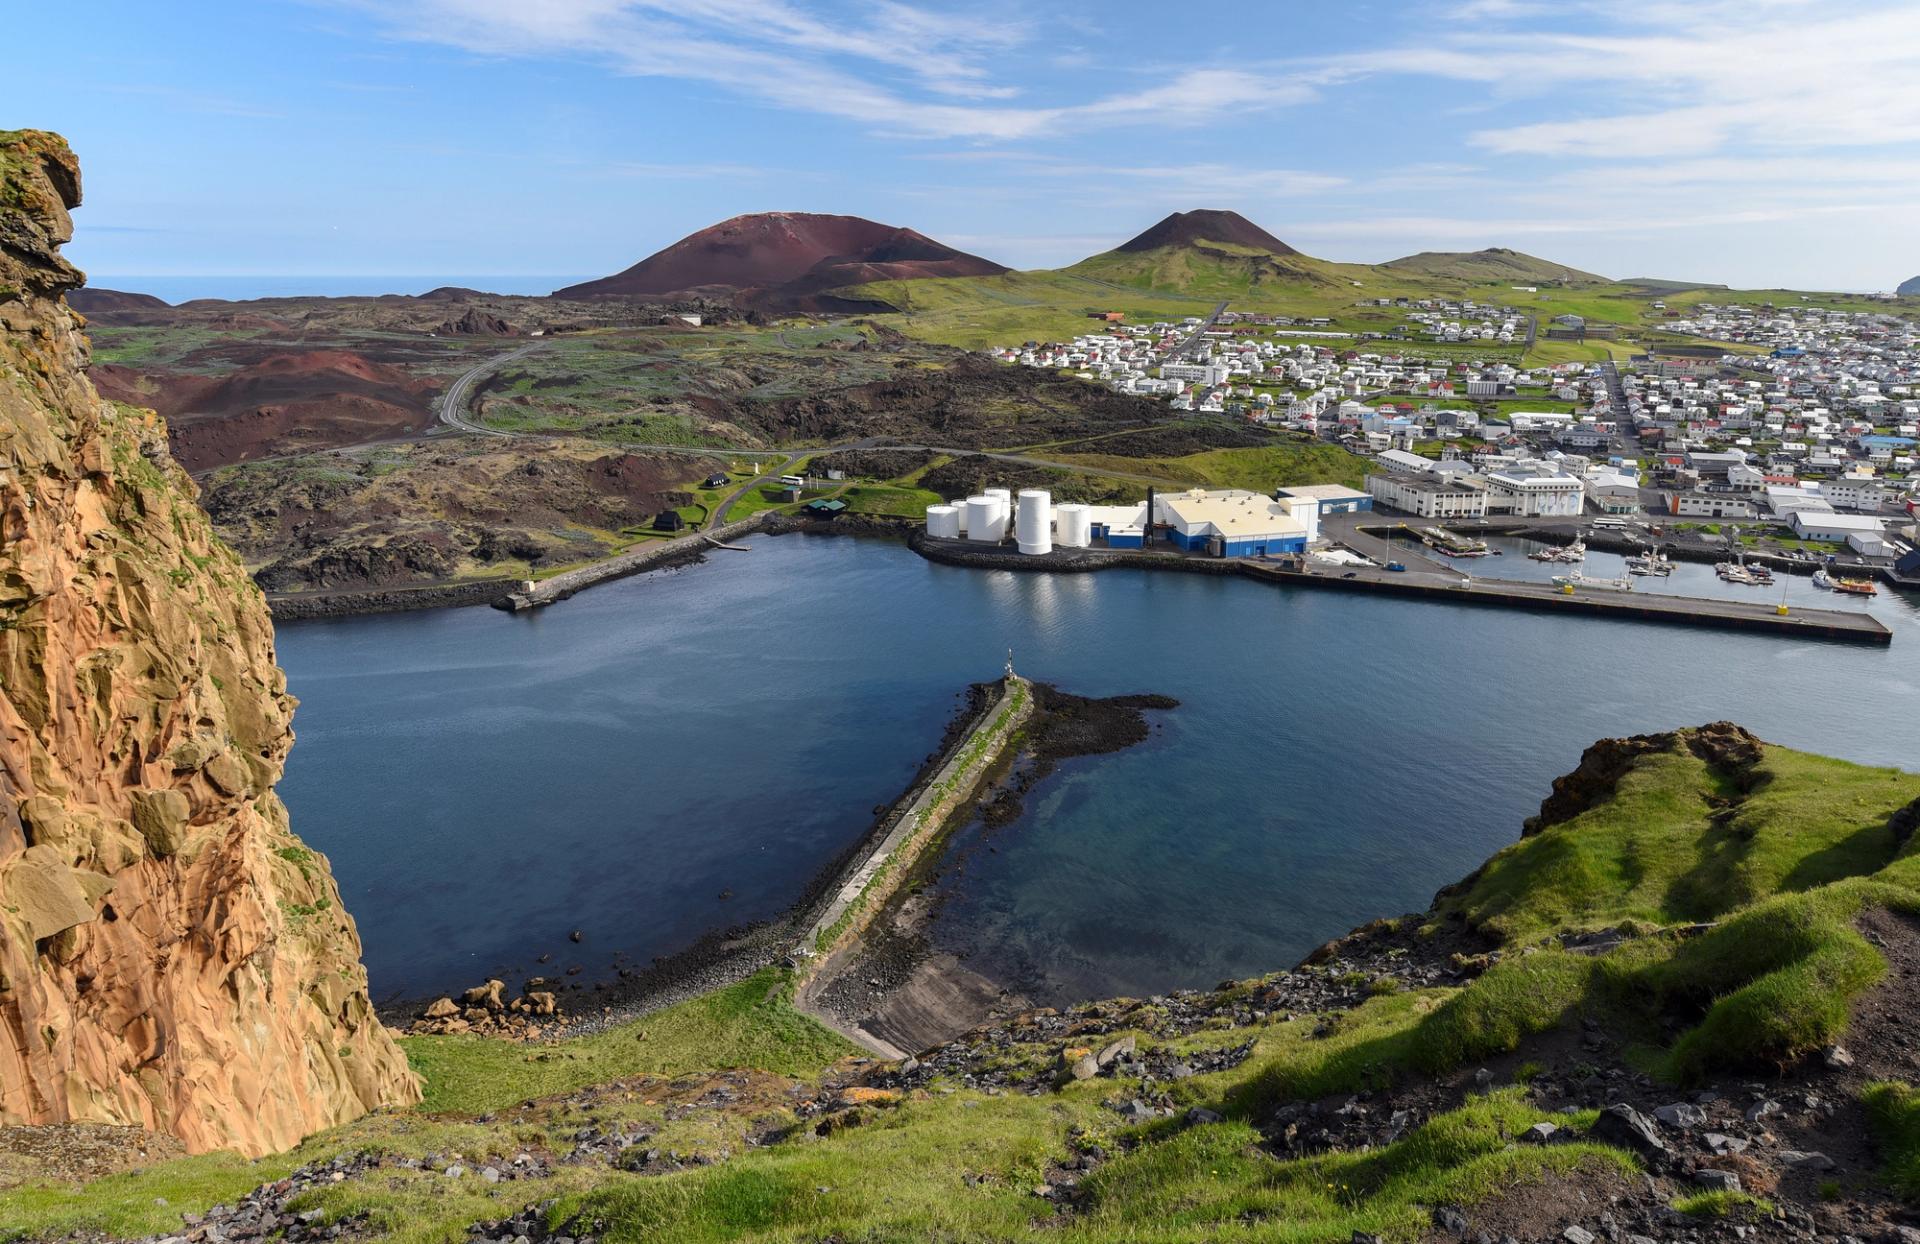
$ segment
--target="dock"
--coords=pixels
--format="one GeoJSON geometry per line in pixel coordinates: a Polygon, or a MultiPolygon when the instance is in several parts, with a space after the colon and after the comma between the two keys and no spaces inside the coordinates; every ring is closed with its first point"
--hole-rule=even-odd
{"type": "Polygon", "coordinates": [[[1046,555],[1024,555],[1003,546],[914,535],[908,544],[928,560],[983,569],[1005,569],[1042,573],[1085,573],[1119,568],[1241,575],[1284,586],[1382,593],[1445,603],[1513,608],[1630,621],[1749,631],[1785,637],[1890,645],[1893,631],[1865,611],[1793,607],[1783,614],[1776,603],[1578,588],[1570,595],[1552,583],[1478,577],[1363,532],[1343,531],[1341,542],[1381,562],[1398,559],[1408,569],[1388,572],[1382,564],[1359,566],[1243,559],[1220,559],[1165,550],[1057,549],[1046,555]]]}
{"type": "Polygon", "coordinates": [[[1239,564],[1243,574],[1285,585],[1409,596],[1444,603],[1503,607],[1646,622],[1758,632],[1794,637],[1889,645],[1893,634],[1887,626],[1866,612],[1794,607],[1783,612],[1779,606],[1761,602],[1576,588],[1571,594],[1550,583],[1470,577],[1456,571],[1416,569],[1396,573],[1377,567],[1306,566],[1246,561],[1239,564]]]}
{"type": "Polygon", "coordinates": [[[648,543],[620,555],[571,570],[537,582],[530,581],[492,601],[495,608],[511,612],[523,612],[563,600],[588,587],[605,581],[695,561],[708,550],[750,551],[749,547],[726,542],[759,529],[766,514],[757,514],[752,517],[667,540],[648,543]]]}

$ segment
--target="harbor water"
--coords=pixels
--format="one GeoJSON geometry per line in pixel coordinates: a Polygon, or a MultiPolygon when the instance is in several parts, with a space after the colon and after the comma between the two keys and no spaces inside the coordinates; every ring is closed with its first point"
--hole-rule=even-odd
{"type": "MultiPolygon", "coordinates": [[[[1282,588],[1245,579],[1126,571],[1056,576],[938,566],[889,541],[754,536],[751,552],[597,587],[555,607],[517,617],[482,608],[283,624],[278,651],[301,705],[283,790],[297,831],[329,856],[361,933],[376,997],[448,991],[499,971],[598,974],[680,951],[705,932],[782,912],[903,788],[936,745],[966,683],[996,677],[1011,647],[1019,672],[1085,696],[1154,691],[1179,699],[1143,746],[1068,762],[1035,789],[1013,825],[960,834],[941,882],[936,938],[1039,1001],[1153,991],[1286,967],[1317,943],[1373,917],[1413,910],[1516,836],[1550,785],[1595,738],[1731,718],[1776,742],[1870,763],[1920,768],[1920,604],[1892,593],[1857,607],[1797,577],[1770,590],[1796,603],[1869,608],[1897,632],[1890,649],[1282,588]]],[[[1538,579],[1560,572],[1506,541],[1507,555],[1471,562],[1471,573],[1538,579]]],[[[1732,594],[1708,566],[1680,565],[1670,580],[1637,580],[1636,590],[1732,594]]],[[[1622,574],[1620,557],[1591,553],[1585,574],[1622,574]]]]}

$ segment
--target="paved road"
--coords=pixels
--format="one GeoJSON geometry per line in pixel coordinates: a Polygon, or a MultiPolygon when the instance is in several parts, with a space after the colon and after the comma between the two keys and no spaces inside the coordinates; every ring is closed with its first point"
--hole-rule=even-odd
{"type": "Polygon", "coordinates": [[[1193,330],[1169,356],[1176,361],[1186,358],[1189,352],[1200,342],[1207,331],[1215,326],[1228,307],[1228,302],[1222,301],[1214,309],[1204,322],[1193,330]]]}
{"type": "Polygon", "coordinates": [[[513,434],[479,424],[468,417],[466,406],[473,389],[478,382],[509,362],[543,349],[549,342],[539,341],[522,346],[506,353],[484,360],[457,377],[442,395],[437,405],[437,414],[440,421],[450,427],[474,434],[505,438],[513,434]]]}
{"type": "Polygon", "coordinates": [[[769,477],[776,479],[782,475],[790,473],[804,457],[820,451],[808,451],[807,454],[795,454],[787,458],[780,466],[769,473],[763,473],[754,477],[741,487],[726,497],[712,509],[707,523],[707,527],[718,527],[727,521],[732,506],[749,491],[767,483],[769,477]]]}

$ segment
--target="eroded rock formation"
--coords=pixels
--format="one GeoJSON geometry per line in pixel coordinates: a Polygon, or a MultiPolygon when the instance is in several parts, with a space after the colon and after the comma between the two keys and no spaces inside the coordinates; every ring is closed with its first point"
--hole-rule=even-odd
{"type": "Polygon", "coordinates": [[[62,296],[82,278],[58,253],[80,197],[78,162],[57,135],[0,131],[0,1123],[87,1121],[137,1125],[176,1134],[193,1150],[275,1151],[380,1104],[417,1099],[417,1083],[369,1006],[357,935],[324,860],[300,844],[273,789],[292,741],[291,710],[264,600],[235,556],[213,536],[155,414],[102,401],[87,378],[88,346],[62,296]]]}

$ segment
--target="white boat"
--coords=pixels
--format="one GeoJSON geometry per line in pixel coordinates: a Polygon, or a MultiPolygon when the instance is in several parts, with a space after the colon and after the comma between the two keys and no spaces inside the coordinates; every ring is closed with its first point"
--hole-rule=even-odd
{"type": "Polygon", "coordinates": [[[1577,537],[1570,545],[1537,551],[1528,555],[1533,560],[1552,563],[1575,563],[1583,561],[1586,553],[1586,544],[1577,537]]]}
{"type": "Polygon", "coordinates": [[[1552,582],[1563,589],[1579,590],[1584,589],[1610,591],[1631,592],[1633,588],[1632,579],[1627,576],[1612,578],[1588,577],[1577,571],[1564,575],[1554,576],[1552,582]]]}
{"type": "Polygon", "coordinates": [[[1672,574],[1673,568],[1671,561],[1662,554],[1650,553],[1628,557],[1624,561],[1629,574],[1641,576],[1668,576],[1672,574]]]}
{"type": "Polygon", "coordinates": [[[1825,590],[1832,590],[1834,586],[1833,578],[1823,566],[1815,570],[1812,577],[1813,586],[1825,590]]]}
{"type": "Polygon", "coordinates": [[[1756,585],[1760,582],[1743,564],[1736,562],[1724,562],[1716,565],[1716,572],[1723,581],[1738,585],[1756,585]]]}

